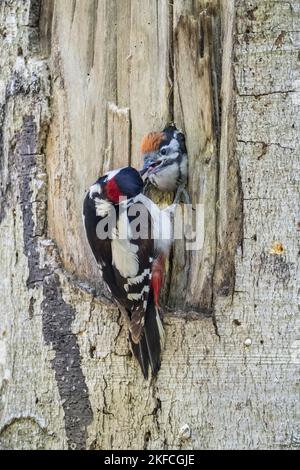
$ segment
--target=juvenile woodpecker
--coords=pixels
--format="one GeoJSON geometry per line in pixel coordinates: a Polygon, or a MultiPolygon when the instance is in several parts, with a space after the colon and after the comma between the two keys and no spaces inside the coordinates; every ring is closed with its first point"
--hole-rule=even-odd
{"type": "Polygon", "coordinates": [[[144,161],[144,165],[140,172],[143,179],[146,183],[149,182],[162,191],[173,192],[177,191],[174,202],[178,202],[182,193],[185,197],[186,202],[189,202],[188,194],[184,188],[187,182],[188,160],[184,134],[180,131],[173,124],[168,126],[161,132],[153,132],[145,136],[141,145],[141,151],[144,161]]]}
{"type": "Polygon", "coordinates": [[[147,380],[150,367],[155,377],[160,367],[160,358],[164,340],[164,332],[159,312],[159,294],[163,282],[164,262],[169,253],[172,236],[171,231],[171,220],[169,211],[161,211],[152,201],[142,194],[143,186],[143,181],[138,171],[130,167],[127,167],[112,171],[101,177],[91,186],[85,197],[83,209],[84,223],[88,241],[95,258],[102,272],[103,278],[107,284],[120,310],[124,315],[128,324],[130,341],[133,353],[138,360],[144,376],[147,380]]]}

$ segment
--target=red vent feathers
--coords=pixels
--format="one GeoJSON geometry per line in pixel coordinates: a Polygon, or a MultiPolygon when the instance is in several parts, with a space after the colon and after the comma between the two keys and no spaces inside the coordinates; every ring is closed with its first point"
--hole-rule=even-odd
{"type": "Polygon", "coordinates": [[[161,142],[162,142],[164,135],[163,133],[153,132],[145,136],[142,141],[141,146],[141,153],[143,154],[152,152],[158,150],[161,142]]]}

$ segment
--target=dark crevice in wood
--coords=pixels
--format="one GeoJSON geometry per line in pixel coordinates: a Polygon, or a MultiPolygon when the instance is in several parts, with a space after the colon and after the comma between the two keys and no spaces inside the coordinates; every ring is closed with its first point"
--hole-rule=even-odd
{"type": "Polygon", "coordinates": [[[43,0],[30,0],[30,5],[28,17],[28,26],[35,28],[37,28],[38,27],[41,15],[41,8],[43,0]]]}
{"type": "Polygon", "coordinates": [[[18,424],[20,424],[28,429],[29,428],[35,427],[39,430],[37,431],[47,434],[48,432],[46,426],[45,428],[45,423],[42,422],[38,417],[31,415],[23,414],[25,415],[20,416],[16,416],[11,418],[6,422],[4,423],[0,429],[0,436],[4,434],[9,432],[13,433],[17,432],[17,428],[18,424]]]}

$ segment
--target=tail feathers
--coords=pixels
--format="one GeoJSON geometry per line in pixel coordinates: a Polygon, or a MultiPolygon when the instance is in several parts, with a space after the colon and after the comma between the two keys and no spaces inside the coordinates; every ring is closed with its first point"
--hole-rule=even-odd
{"type": "Polygon", "coordinates": [[[138,344],[136,344],[131,340],[132,350],[139,363],[145,379],[148,379],[149,371],[149,365],[153,376],[156,376],[160,368],[161,362],[160,356],[164,345],[164,329],[160,318],[159,313],[154,304],[152,296],[148,301],[148,305],[145,317],[145,323],[142,335],[138,344]]]}

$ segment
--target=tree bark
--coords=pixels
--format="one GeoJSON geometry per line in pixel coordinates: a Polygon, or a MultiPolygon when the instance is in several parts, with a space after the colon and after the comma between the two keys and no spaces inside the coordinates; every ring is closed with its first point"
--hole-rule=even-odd
{"type": "Polygon", "coordinates": [[[300,446],[300,430],[297,418],[299,360],[300,354],[298,296],[299,278],[299,178],[300,92],[299,69],[299,2],[228,0],[224,1],[140,0],[5,0],[0,3],[0,281],[1,291],[0,314],[0,445],[1,449],[292,449],[300,446]],[[139,145],[144,133],[162,128],[171,119],[186,132],[189,160],[189,189],[193,203],[205,204],[205,239],[202,251],[186,255],[181,244],[176,242],[170,263],[166,301],[171,310],[165,316],[166,344],[157,381],[146,382],[129,350],[126,327],[103,285],[85,239],[81,219],[81,208],[85,190],[105,170],[122,165],[140,166],[139,145]]]}

